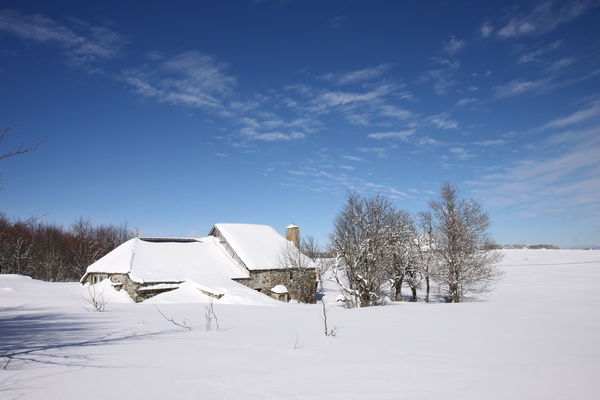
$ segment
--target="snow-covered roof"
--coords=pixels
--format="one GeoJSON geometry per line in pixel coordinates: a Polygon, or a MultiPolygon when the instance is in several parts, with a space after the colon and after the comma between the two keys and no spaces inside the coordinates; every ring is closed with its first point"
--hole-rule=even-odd
{"type": "Polygon", "coordinates": [[[156,282],[182,282],[188,280],[194,281],[215,288],[230,284],[232,278],[244,278],[248,275],[224,250],[215,237],[208,237],[191,240],[184,240],[152,239],[148,240],[137,238],[129,240],[87,268],[86,275],[92,273],[119,273],[128,274],[133,281],[141,283],[156,282]]]}
{"type": "MultiPolygon", "coordinates": [[[[281,255],[283,250],[294,245],[282,236],[273,228],[267,225],[247,224],[219,223],[214,226],[210,233],[213,234],[216,228],[235,252],[245,265],[248,270],[257,270],[280,269],[284,267],[281,264],[281,255]]],[[[308,259],[301,264],[306,267],[313,267],[312,262],[308,259]]]]}

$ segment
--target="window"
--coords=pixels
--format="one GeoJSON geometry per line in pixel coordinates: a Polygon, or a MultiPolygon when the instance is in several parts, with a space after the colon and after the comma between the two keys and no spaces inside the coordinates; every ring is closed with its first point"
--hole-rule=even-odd
{"type": "Polygon", "coordinates": [[[101,282],[102,280],[102,275],[94,275],[93,278],[93,284],[96,284],[101,282]]]}

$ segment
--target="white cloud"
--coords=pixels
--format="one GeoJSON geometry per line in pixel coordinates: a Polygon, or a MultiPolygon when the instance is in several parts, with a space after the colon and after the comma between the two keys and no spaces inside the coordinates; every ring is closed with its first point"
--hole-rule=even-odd
{"type": "Polygon", "coordinates": [[[245,139],[253,141],[263,141],[267,142],[282,141],[289,141],[298,140],[306,138],[305,134],[297,131],[293,131],[285,133],[280,131],[270,132],[258,132],[255,128],[250,126],[247,126],[241,129],[240,128],[240,133],[245,139]]]}
{"type": "Polygon", "coordinates": [[[432,59],[432,65],[439,68],[429,70],[422,73],[417,81],[418,83],[427,82],[433,82],[434,91],[438,94],[446,94],[450,88],[457,85],[458,83],[454,78],[456,71],[460,68],[460,63],[457,61],[453,61],[437,57],[432,59]]]}
{"type": "Polygon", "coordinates": [[[142,96],[152,98],[160,102],[197,108],[203,108],[225,113],[224,100],[231,94],[237,80],[226,73],[227,64],[217,61],[214,57],[195,51],[188,51],[171,58],[167,59],[135,69],[130,70],[125,73],[125,81],[132,86],[134,92],[142,96]]]}
{"type": "Polygon", "coordinates": [[[469,153],[463,148],[460,147],[450,148],[450,152],[456,155],[457,159],[464,160],[475,157],[475,155],[469,153]]]}
{"type": "Polygon", "coordinates": [[[379,99],[395,90],[395,87],[391,85],[381,85],[373,90],[361,93],[353,92],[331,91],[323,91],[315,101],[317,108],[322,110],[334,107],[347,105],[352,103],[367,102],[371,102],[379,99]]]}
{"type": "Polygon", "coordinates": [[[71,19],[69,25],[64,24],[40,14],[21,15],[18,11],[2,10],[0,14],[0,31],[13,35],[22,39],[44,44],[58,46],[63,49],[70,63],[83,66],[98,58],[110,58],[116,56],[125,41],[121,35],[112,30],[102,26],[94,26],[79,20],[71,19]]]}
{"type": "Polygon", "coordinates": [[[497,98],[501,98],[510,97],[533,91],[537,92],[544,90],[545,86],[549,84],[550,80],[549,78],[544,78],[537,80],[530,80],[530,81],[518,79],[512,81],[505,85],[501,86],[497,86],[493,88],[497,98]]]}
{"type": "Polygon", "coordinates": [[[420,138],[419,143],[417,143],[421,146],[435,146],[443,144],[441,141],[425,136],[425,137],[420,138]]]}
{"type": "Polygon", "coordinates": [[[380,115],[383,116],[395,118],[399,120],[405,120],[410,119],[415,117],[414,113],[410,111],[397,106],[387,105],[383,105],[381,109],[380,115]]]}
{"type": "Polygon", "coordinates": [[[474,103],[478,101],[478,99],[474,98],[463,98],[456,102],[455,105],[461,107],[459,106],[464,106],[469,104],[474,103]]]}
{"type": "Polygon", "coordinates": [[[359,157],[347,155],[342,155],[341,158],[347,159],[347,160],[360,162],[365,161],[364,159],[359,157]]]}
{"type": "Polygon", "coordinates": [[[444,112],[439,114],[431,116],[429,120],[433,125],[440,129],[454,129],[459,127],[458,122],[451,119],[451,115],[446,112],[444,112]]]}
{"type": "Polygon", "coordinates": [[[287,134],[280,132],[272,132],[268,133],[258,134],[251,137],[251,139],[255,140],[268,141],[288,141],[302,139],[306,137],[303,133],[298,132],[294,132],[287,134]]]}
{"type": "Polygon", "coordinates": [[[521,12],[513,15],[507,23],[497,31],[497,36],[502,39],[513,38],[526,35],[537,35],[547,33],[561,25],[572,21],[584,15],[590,8],[598,5],[597,1],[587,0],[581,0],[577,1],[546,1],[540,2],[531,10],[527,12],[521,12]]]}
{"type": "Polygon", "coordinates": [[[449,40],[444,42],[443,48],[443,52],[450,55],[454,55],[455,54],[463,48],[465,47],[466,43],[464,40],[460,40],[453,36],[451,36],[449,40]]]}
{"type": "Polygon", "coordinates": [[[552,120],[546,124],[539,128],[539,130],[562,128],[572,125],[578,124],[584,122],[600,117],[600,101],[596,101],[589,106],[583,109],[577,111],[568,116],[552,120]]]}
{"type": "Polygon", "coordinates": [[[340,29],[345,23],[348,19],[348,15],[341,15],[332,19],[328,24],[330,29],[335,30],[340,29]]]}
{"type": "Polygon", "coordinates": [[[566,57],[552,63],[551,65],[546,68],[545,72],[551,73],[554,72],[561,70],[568,67],[574,63],[575,59],[570,57],[566,57]]]}
{"type": "Polygon", "coordinates": [[[534,216],[552,213],[571,214],[586,209],[585,218],[600,220],[600,165],[597,160],[600,153],[600,138],[597,134],[598,124],[589,130],[569,132],[567,137],[549,138],[544,145],[544,152],[516,162],[508,168],[503,167],[501,172],[484,176],[475,184],[479,187],[472,192],[484,199],[486,203],[497,207],[518,206],[523,216],[534,216]]]}
{"type": "Polygon", "coordinates": [[[406,140],[415,133],[415,129],[410,129],[412,130],[396,131],[389,132],[373,133],[368,135],[369,138],[376,139],[395,139],[406,140]]]}
{"type": "Polygon", "coordinates": [[[358,70],[352,71],[333,73],[329,73],[322,76],[322,79],[334,82],[335,83],[341,85],[367,81],[377,78],[383,75],[389,68],[389,64],[381,64],[376,67],[372,67],[358,70]]]}
{"type": "Polygon", "coordinates": [[[479,32],[482,38],[486,38],[490,37],[494,30],[495,29],[491,22],[487,21],[485,22],[484,22],[480,28],[479,32]]]}
{"type": "Polygon", "coordinates": [[[390,197],[396,198],[403,197],[408,197],[410,196],[406,193],[390,187],[389,189],[388,187],[388,191],[391,195],[390,197]]]}
{"type": "Polygon", "coordinates": [[[520,55],[518,59],[518,63],[526,63],[537,62],[541,61],[540,57],[561,47],[564,42],[558,40],[544,46],[539,46],[533,50],[527,52],[520,55]]]}
{"type": "Polygon", "coordinates": [[[497,139],[499,140],[494,140],[480,141],[474,142],[471,144],[487,147],[502,145],[508,143],[507,141],[502,139],[497,139]]]}
{"type": "Polygon", "coordinates": [[[362,148],[357,148],[357,151],[365,153],[371,153],[375,154],[378,158],[384,158],[388,157],[387,150],[386,148],[376,147],[369,148],[365,147],[360,147],[362,148]]]}

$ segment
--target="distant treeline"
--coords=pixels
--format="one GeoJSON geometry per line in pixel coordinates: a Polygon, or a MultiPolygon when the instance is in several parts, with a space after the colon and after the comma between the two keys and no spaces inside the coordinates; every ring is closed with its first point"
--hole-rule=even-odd
{"type": "Polygon", "coordinates": [[[517,244],[515,245],[495,245],[494,247],[497,249],[560,249],[558,246],[546,244],[531,245],[527,245],[517,244]]]}
{"type": "Polygon", "coordinates": [[[84,273],[88,266],[121,244],[137,235],[136,230],[128,228],[127,224],[93,226],[89,220],[80,217],[67,228],[54,224],[39,222],[35,217],[28,220],[10,220],[4,213],[0,213],[0,274],[19,274],[46,281],[78,281],[84,273]]]}

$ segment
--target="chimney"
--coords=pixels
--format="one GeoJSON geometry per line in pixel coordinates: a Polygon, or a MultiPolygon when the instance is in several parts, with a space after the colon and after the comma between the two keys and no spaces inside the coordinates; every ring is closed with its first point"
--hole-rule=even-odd
{"type": "Polygon", "coordinates": [[[286,239],[290,241],[299,249],[300,247],[300,240],[299,227],[292,224],[290,224],[290,225],[286,227],[286,239]]]}

